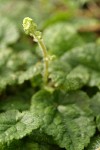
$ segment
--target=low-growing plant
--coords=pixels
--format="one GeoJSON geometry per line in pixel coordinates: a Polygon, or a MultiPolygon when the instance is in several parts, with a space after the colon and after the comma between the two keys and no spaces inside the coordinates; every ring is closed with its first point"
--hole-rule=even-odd
{"type": "MultiPolygon", "coordinates": [[[[1,53],[3,57],[0,57],[1,62],[0,67],[1,71],[0,82],[1,80],[0,87],[1,96],[0,107],[0,150],[68,150],[99,150],[100,148],[100,81],[100,47],[99,43],[93,42],[88,43],[84,41],[82,35],[78,36],[77,30],[75,28],[73,39],[71,34],[71,42],[76,39],[76,40],[81,38],[82,44],[79,45],[74,43],[74,45],[69,48],[65,47],[63,52],[60,53],[57,47],[53,50],[53,46],[51,50],[47,50],[42,37],[49,37],[48,36],[52,32],[52,36],[45,40],[49,40],[46,44],[49,48],[51,42],[49,38],[53,39],[58,36],[53,34],[54,30],[47,28],[43,35],[43,36],[41,32],[37,30],[37,25],[31,18],[27,17],[23,21],[23,27],[26,34],[31,36],[34,41],[38,43],[42,51],[43,57],[43,61],[37,56],[33,56],[32,51],[27,51],[14,53],[12,49],[2,50],[1,53]],[[54,60],[52,55],[57,53],[59,53],[58,56],[54,60]],[[6,76],[5,70],[9,71],[6,76]],[[49,52],[52,52],[51,56],[49,52]],[[55,53],[55,49],[57,50],[55,53]]],[[[66,42],[66,30],[60,31],[59,34],[60,38],[57,42],[59,46],[63,38],[66,42]]],[[[57,27],[61,29],[63,25],[58,23],[60,25],[54,24],[53,28],[57,30],[57,27]]],[[[64,45],[67,46],[67,43],[64,45]]]]}

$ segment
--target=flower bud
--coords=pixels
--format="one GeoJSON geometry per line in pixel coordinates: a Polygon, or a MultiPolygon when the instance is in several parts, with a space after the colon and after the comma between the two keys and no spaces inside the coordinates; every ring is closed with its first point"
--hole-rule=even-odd
{"type": "Polygon", "coordinates": [[[37,28],[37,26],[33,21],[31,18],[27,17],[25,18],[24,18],[23,22],[23,26],[25,33],[29,35],[33,35],[37,28]]]}

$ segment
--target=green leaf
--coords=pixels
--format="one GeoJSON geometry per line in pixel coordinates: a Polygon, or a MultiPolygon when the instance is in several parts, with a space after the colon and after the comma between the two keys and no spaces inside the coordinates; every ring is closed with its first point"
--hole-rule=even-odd
{"type": "Polygon", "coordinates": [[[24,89],[24,91],[23,91],[19,89],[19,92],[17,89],[17,94],[15,89],[15,92],[10,94],[11,95],[5,95],[5,97],[2,97],[0,101],[0,111],[4,111],[14,109],[21,110],[19,111],[28,110],[30,106],[31,95],[32,97],[33,93],[33,89],[24,89]]]}
{"type": "Polygon", "coordinates": [[[59,147],[55,145],[51,145],[44,143],[40,143],[36,142],[31,139],[32,140],[25,138],[27,139],[17,140],[15,141],[8,146],[7,145],[1,148],[3,149],[0,150],[52,150],[50,149],[55,150],[62,150],[60,149],[59,148],[59,147]]]}
{"type": "Polygon", "coordinates": [[[67,91],[70,91],[79,89],[88,83],[89,79],[89,73],[88,69],[83,66],[80,65],[76,67],[73,69],[71,69],[70,64],[69,66],[66,62],[65,64],[67,65],[62,65],[60,61],[58,61],[58,65],[59,63],[58,67],[56,67],[57,63],[53,63],[53,70],[51,67],[49,78],[51,79],[51,83],[52,83],[54,87],[63,89],[67,91]]]}
{"type": "Polygon", "coordinates": [[[100,92],[97,92],[96,95],[94,95],[91,99],[91,103],[90,103],[92,111],[93,111],[95,117],[96,116],[100,114],[100,92]]]}
{"type": "Polygon", "coordinates": [[[66,62],[69,62],[73,67],[77,65],[81,64],[92,69],[97,70],[99,71],[100,69],[99,57],[100,53],[100,46],[93,43],[89,43],[91,44],[87,44],[83,46],[75,48],[70,51],[66,52],[62,57],[61,59],[66,62]]]}
{"type": "Polygon", "coordinates": [[[91,70],[90,71],[90,80],[88,84],[88,85],[92,87],[95,86],[99,89],[100,89],[100,72],[99,71],[91,70]]]}
{"type": "Polygon", "coordinates": [[[80,89],[81,87],[88,83],[89,77],[89,75],[88,70],[80,65],[75,68],[68,74],[64,83],[64,86],[67,91],[80,89]]]}
{"type": "Polygon", "coordinates": [[[10,110],[12,111],[8,111],[4,113],[1,113],[0,116],[0,148],[4,147],[2,146],[6,144],[8,145],[15,140],[21,139],[32,132],[34,130],[38,128],[39,128],[39,122],[38,118],[31,113],[27,111],[28,112],[22,112],[22,113],[16,110],[10,110]]]}
{"type": "Polygon", "coordinates": [[[11,44],[15,43],[18,39],[19,37],[19,33],[16,27],[16,26],[12,21],[5,17],[0,15],[0,22],[1,20],[0,27],[0,40],[1,38],[0,48],[5,47],[10,44],[11,44]]]}
{"type": "MultiPolygon", "coordinates": [[[[20,72],[19,73],[17,84],[18,82],[18,84],[22,84],[26,81],[30,80],[41,74],[42,65],[40,64],[35,66],[29,67],[26,71],[20,72]]],[[[33,82],[33,84],[34,84],[34,83],[33,82]]]]}
{"type": "MultiPolygon", "coordinates": [[[[35,140],[34,142],[34,137],[36,136],[37,138],[40,136],[37,137],[37,134],[35,131],[34,134],[36,133],[36,135],[33,135],[35,136],[31,135],[27,136],[26,137],[21,139],[22,140],[14,140],[12,143],[6,144],[1,147],[0,146],[0,150],[52,150],[50,149],[55,150],[63,150],[57,146],[58,145],[46,143],[46,141],[41,141],[39,137],[38,141],[35,140]]],[[[41,135],[40,135],[42,139],[44,138],[44,134],[43,134],[41,135]]],[[[46,137],[47,139],[47,134],[46,137]]],[[[50,141],[50,138],[49,139],[50,141]]]]}
{"type": "Polygon", "coordinates": [[[84,66],[88,71],[90,78],[87,85],[91,86],[91,87],[95,86],[99,88],[100,90],[100,78],[99,80],[100,72],[99,74],[100,70],[100,65],[99,60],[100,62],[99,58],[100,52],[100,46],[96,44],[90,43],[92,44],[88,44],[82,47],[77,48],[73,49],[70,51],[66,53],[62,56],[61,60],[66,62],[70,64],[73,68],[79,65],[80,64],[84,66]]]}
{"type": "Polygon", "coordinates": [[[90,99],[86,93],[82,91],[73,91],[67,92],[63,91],[61,92],[60,90],[56,90],[54,93],[54,97],[56,97],[57,101],[58,104],[63,105],[73,105],[71,104],[75,105],[74,104],[80,108],[82,111],[83,109],[84,115],[86,112],[86,115],[91,115],[92,114],[91,107],[90,108],[91,104],[90,99]],[[60,99],[64,98],[63,99],[63,100],[60,99]]]}
{"type": "Polygon", "coordinates": [[[100,113],[96,118],[96,124],[99,131],[100,131],[100,113]]]}
{"type": "Polygon", "coordinates": [[[52,122],[45,130],[45,131],[48,135],[52,135],[54,139],[60,147],[63,147],[70,150],[81,150],[90,142],[90,138],[95,132],[95,128],[92,121],[93,121],[92,119],[88,118],[85,116],[78,116],[79,110],[76,106],[75,108],[72,106],[59,106],[58,109],[60,110],[60,114],[56,114],[55,117],[52,122]]]}
{"type": "Polygon", "coordinates": [[[8,85],[12,85],[16,84],[17,80],[16,82],[16,78],[17,78],[15,74],[7,72],[8,73],[4,72],[6,73],[2,72],[4,73],[0,76],[0,94],[7,86],[8,85]]]}
{"type": "Polygon", "coordinates": [[[88,146],[86,150],[99,150],[100,148],[100,136],[97,136],[93,138],[88,146]]]}
{"type": "MultiPolygon", "coordinates": [[[[57,146],[52,146],[51,144],[51,146],[47,144],[41,144],[34,142],[30,142],[25,145],[27,146],[23,148],[23,150],[52,150],[50,149],[55,150],[61,150],[55,147],[57,146]]],[[[21,149],[21,150],[22,150],[22,149],[21,149]]]]}
{"type": "Polygon", "coordinates": [[[37,64],[37,60],[36,55],[35,57],[31,51],[24,50],[26,51],[22,52],[24,51],[20,52],[15,52],[11,49],[3,49],[1,50],[0,51],[0,81],[1,81],[0,86],[0,92],[1,92],[8,86],[6,85],[11,85],[11,86],[15,85],[22,84],[27,80],[29,80],[41,73],[41,64],[37,64]]]}
{"type": "Polygon", "coordinates": [[[38,143],[38,141],[41,145],[42,144],[54,145],[55,143],[52,137],[53,136],[50,136],[44,133],[41,129],[42,128],[38,129],[34,131],[29,135],[31,136],[26,137],[27,139],[38,143]]]}
{"type": "MultiPolygon", "coordinates": [[[[23,139],[23,150],[61,150],[58,146],[54,144],[50,144],[46,143],[46,140],[45,142],[41,141],[43,142],[39,141],[39,138],[37,142],[35,141],[34,140],[32,136],[31,139],[28,135],[27,137],[23,139]],[[24,141],[26,141],[26,143],[24,146],[24,141]]],[[[43,133],[42,135],[40,135],[43,140],[44,136],[43,133]],[[42,136],[43,134],[43,138],[42,136]]],[[[34,137],[38,135],[37,134],[35,135],[34,136],[34,137]]],[[[32,133],[34,134],[37,132],[32,133]]]]}
{"type": "Polygon", "coordinates": [[[46,91],[40,91],[33,96],[32,100],[31,111],[36,114],[40,118],[41,122],[41,130],[48,135],[53,137],[54,141],[62,148],[65,148],[69,150],[83,150],[87,145],[90,141],[90,137],[95,133],[95,127],[93,122],[93,118],[91,117],[86,116],[86,115],[83,110],[82,110],[77,106],[75,104],[73,105],[61,105],[56,102],[56,97],[53,97],[53,95],[46,91]]]}
{"type": "Polygon", "coordinates": [[[49,27],[44,30],[44,34],[43,38],[45,42],[46,46],[51,54],[56,54],[54,55],[60,56],[66,52],[67,51],[74,47],[81,45],[84,43],[80,36],[78,35],[76,30],[71,24],[63,23],[57,23],[59,24],[55,24],[49,27]]]}
{"type": "Polygon", "coordinates": [[[50,64],[49,69],[49,78],[50,78],[52,83],[51,84],[53,83],[55,87],[58,87],[62,85],[65,80],[66,77],[71,70],[72,69],[70,65],[67,63],[63,63],[65,62],[58,60],[60,61],[56,60],[54,62],[53,60],[50,64]]]}

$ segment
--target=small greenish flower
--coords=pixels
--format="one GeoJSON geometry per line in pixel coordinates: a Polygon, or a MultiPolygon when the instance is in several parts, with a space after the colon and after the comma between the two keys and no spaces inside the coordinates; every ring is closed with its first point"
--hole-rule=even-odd
{"type": "Polygon", "coordinates": [[[25,19],[24,17],[23,23],[23,27],[26,34],[31,35],[32,35],[36,32],[37,26],[33,21],[31,18],[27,17],[25,19]]]}
{"type": "Polygon", "coordinates": [[[35,34],[39,39],[42,39],[42,33],[40,31],[36,31],[35,34]]]}

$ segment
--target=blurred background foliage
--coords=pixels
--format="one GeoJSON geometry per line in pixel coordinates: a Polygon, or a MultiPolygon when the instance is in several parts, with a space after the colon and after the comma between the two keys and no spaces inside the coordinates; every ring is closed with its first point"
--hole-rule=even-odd
{"type": "Polygon", "coordinates": [[[41,54],[39,48],[35,42],[33,42],[33,39],[28,36],[26,36],[23,30],[22,25],[23,18],[28,16],[32,18],[38,24],[38,28],[43,32],[43,37],[47,48],[50,54],[55,54],[58,58],[62,55],[67,51],[75,47],[81,46],[87,43],[96,42],[100,43],[100,0],[49,0],[51,1],[45,0],[0,0],[0,73],[1,71],[0,77],[1,81],[0,90],[5,89],[7,85],[12,85],[16,83],[20,84],[27,80],[32,78],[34,73],[34,64],[38,63],[41,59],[41,54]],[[30,71],[30,76],[29,74],[30,71]]]}
{"type": "Polygon", "coordinates": [[[17,45],[15,45],[16,49],[23,49],[23,48],[28,46],[29,49],[31,45],[30,43],[33,41],[29,40],[25,40],[28,38],[23,35],[22,22],[23,18],[27,16],[28,16],[34,19],[37,23],[40,29],[43,30],[49,26],[58,22],[63,22],[70,23],[72,27],[76,29],[80,29],[83,26],[87,27],[87,25],[94,25],[93,27],[95,28],[95,24],[97,28],[97,23],[100,18],[100,1],[98,0],[50,0],[51,1],[45,0],[19,0],[21,1],[15,0],[0,0],[0,47],[6,47],[13,44],[17,43],[17,45]]]}

